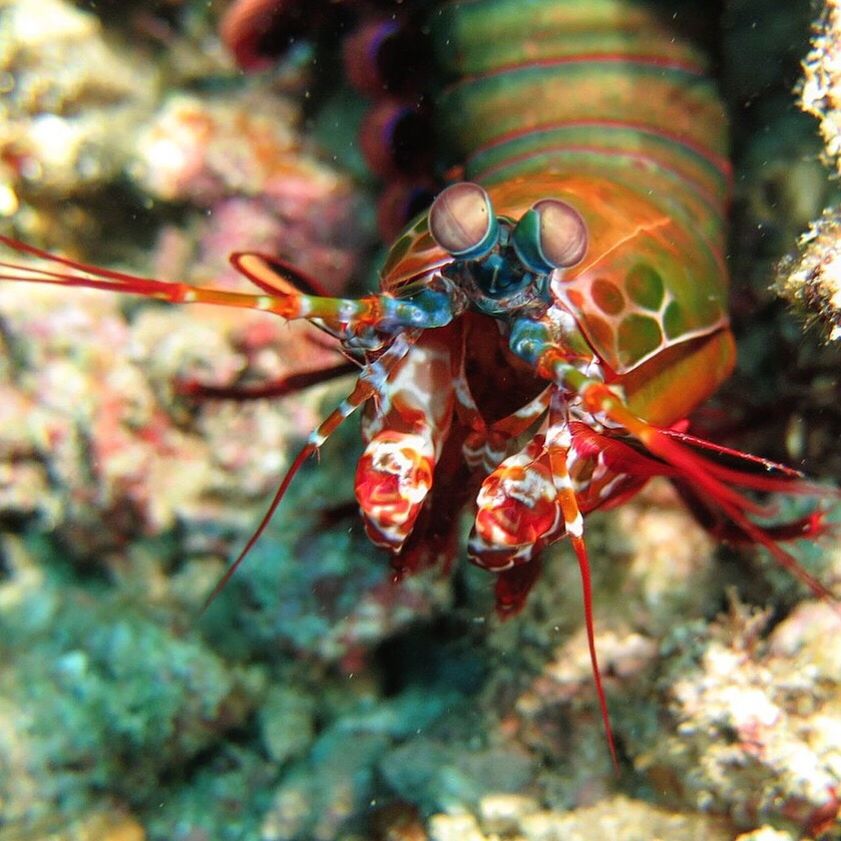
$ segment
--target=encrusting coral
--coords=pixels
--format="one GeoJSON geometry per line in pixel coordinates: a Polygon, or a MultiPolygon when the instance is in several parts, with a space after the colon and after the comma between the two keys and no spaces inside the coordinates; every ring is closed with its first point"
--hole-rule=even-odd
{"type": "MultiPolygon", "coordinates": [[[[778,267],[777,285],[782,295],[802,306],[824,324],[830,341],[841,340],[841,207],[834,205],[825,209],[820,219],[814,220],[799,240],[797,256],[784,259],[778,267]]],[[[800,105],[805,111],[818,119],[827,163],[841,173],[841,5],[835,0],[826,0],[821,15],[815,24],[811,50],[803,63],[804,77],[800,87],[800,105]]]]}

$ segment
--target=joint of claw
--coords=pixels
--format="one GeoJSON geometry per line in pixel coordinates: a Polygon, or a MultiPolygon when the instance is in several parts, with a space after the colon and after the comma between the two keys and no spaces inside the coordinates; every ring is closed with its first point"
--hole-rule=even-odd
{"type": "Polygon", "coordinates": [[[608,386],[603,383],[595,382],[591,382],[579,393],[585,410],[593,414],[601,412],[608,412],[620,405],[620,400],[613,390],[608,386]]]}

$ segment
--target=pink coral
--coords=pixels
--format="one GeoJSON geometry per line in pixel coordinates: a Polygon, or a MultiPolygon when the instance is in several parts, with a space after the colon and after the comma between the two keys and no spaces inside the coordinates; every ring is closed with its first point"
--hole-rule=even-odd
{"type": "MultiPolygon", "coordinates": [[[[26,481],[5,494],[6,503],[57,527],[82,555],[141,533],[156,533],[203,517],[200,513],[223,488],[252,493],[255,503],[275,485],[288,432],[309,428],[318,416],[311,410],[282,411],[265,403],[237,408],[239,431],[222,421],[215,406],[199,412],[195,421],[185,425],[184,407],[170,401],[175,379],[188,373],[229,383],[250,360],[237,348],[236,331],[248,331],[249,320],[195,318],[195,312],[150,308],[132,322],[127,322],[115,297],[98,293],[68,292],[9,286],[0,290],[7,339],[17,363],[7,372],[5,411],[0,419],[0,447],[5,452],[7,477],[26,481]]],[[[265,371],[282,373],[306,357],[311,364],[328,352],[319,349],[287,353],[299,340],[278,322],[273,331],[263,331],[257,354],[265,371]]]]}
{"type": "MultiPolygon", "coordinates": [[[[219,277],[219,268],[229,253],[238,250],[262,250],[291,261],[335,293],[342,289],[356,268],[356,257],[366,235],[358,220],[358,200],[348,180],[319,161],[304,145],[297,131],[298,109],[290,102],[259,88],[232,96],[221,96],[208,99],[181,94],[169,98],[138,140],[136,159],[130,171],[138,186],[156,198],[169,202],[186,202],[207,211],[195,230],[197,246],[182,254],[195,278],[212,273],[215,280],[236,284],[232,271],[219,277]]],[[[167,272],[183,273],[187,265],[161,265],[167,272]]]]}

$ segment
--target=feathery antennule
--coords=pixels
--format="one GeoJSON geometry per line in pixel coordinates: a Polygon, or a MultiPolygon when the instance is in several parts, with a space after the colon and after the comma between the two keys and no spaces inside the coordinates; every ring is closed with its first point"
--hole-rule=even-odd
{"type": "Polygon", "coordinates": [[[240,254],[240,261],[260,267],[255,273],[261,280],[256,284],[267,292],[258,295],[190,285],[182,282],[163,281],[98,267],[59,256],[11,238],[0,236],[0,243],[17,252],[30,255],[67,268],[67,271],[9,263],[3,264],[7,272],[0,271],[0,280],[80,287],[134,294],[175,304],[198,303],[270,312],[288,319],[305,319],[331,330],[344,330],[351,321],[357,326],[367,326],[375,321],[383,299],[376,295],[353,299],[313,296],[299,292],[291,281],[272,271],[267,258],[254,254],[240,254]]]}
{"type": "MultiPolygon", "coordinates": [[[[88,264],[58,255],[5,236],[0,236],[0,243],[14,251],[36,257],[49,263],[65,267],[67,271],[58,271],[44,267],[2,262],[0,266],[8,271],[0,273],[0,280],[87,288],[133,294],[174,303],[204,303],[262,310],[268,309],[266,297],[197,287],[181,282],[164,281],[140,276],[88,264]]],[[[286,297],[275,291],[278,303],[286,297]]]]}

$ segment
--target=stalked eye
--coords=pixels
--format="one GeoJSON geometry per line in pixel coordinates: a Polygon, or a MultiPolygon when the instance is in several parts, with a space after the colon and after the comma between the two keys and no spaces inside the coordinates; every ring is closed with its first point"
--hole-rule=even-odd
{"type": "Polygon", "coordinates": [[[521,217],[512,235],[513,246],[521,262],[530,270],[539,273],[548,273],[555,269],[572,266],[581,261],[587,248],[587,231],[585,222],[579,213],[567,203],[553,199],[545,199],[536,203],[521,217]]]}
{"type": "Polygon", "coordinates": [[[436,243],[457,259],[478,259],[490,252],[496,244],[499,236],[499,226],[488,195],[482,187],[472,182],[459,182],[443,190],[436,198],[429,210],[429,229],[436,243]]]}

